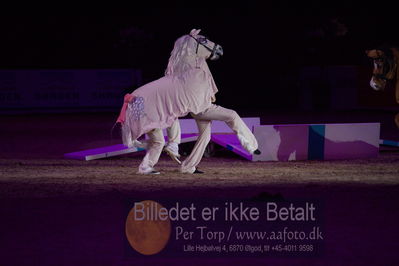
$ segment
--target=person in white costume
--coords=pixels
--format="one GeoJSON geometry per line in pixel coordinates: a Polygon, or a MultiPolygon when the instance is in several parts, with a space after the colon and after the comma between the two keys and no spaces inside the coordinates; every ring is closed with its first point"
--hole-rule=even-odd
{"type": "Polygon", "coordinates": [[[180,142],[180,128],[177,118],[185,116],[189,113],[196,119],[199,131],[199,136],[192,152],[181,165],[181,173],[201,173],[196,168],[202,157],[205,149],[210,139],[210,130],[211,120],[221,120],[226,122],[237,135],[243,147],[252,153],[258,153],[258,144],[252,133],[241,119],[236,112],[213,104],[217,88],[205,59],[216,60],[224,53],[221,46],[212,42],[199,34],[200,30],[193,29],[189,35],[185,35],[176,40],[164,77],[149,83],[137,89],[132,93],[125,96],[123,107],[117,121],[122,123],[122,134],[124,144],[130,146],[138,146],[142,145],[137,139],[144,134],[148,135],[149,139],[147,147],[147,152],[139,167],[139,173],[146,174],[158,174],[154,167],[158,160],[163,148],[171,155],[179,156],[177,146],[180,142]],[[166,146],[162,131],[166,127],[170,142],[166,146]]]}
{"type": "Polygon", "coordinates": [[[165,145],[163,149],[173,160],[179,164],[181,164],[180,158],[181,156],[179,153],[179,145],[181,142],[181,131],[179,121],[180,120],[176,119],[172,126],[167,128],[166,131],[168,137],[168,141],[166,145],[165,145]]]}

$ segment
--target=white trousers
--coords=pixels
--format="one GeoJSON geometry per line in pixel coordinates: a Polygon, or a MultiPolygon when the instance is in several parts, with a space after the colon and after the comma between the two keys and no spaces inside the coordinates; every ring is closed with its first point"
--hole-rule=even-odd
{"type": "MultiPolygon", "coordinates": [[[[146,149],[147,151],[139,167],[139,173],[146,173],[152,170],[158,161],[163,149],[165,142],[163,133],[161,129],[154,129],[146,134],[148,135],[147,147],[146,149]]],[[[181,133],[180,124],[177,118],[174,123],[168,129],[167,127],[168,142],[174,142],[180,145],[181,139],[181,133]]]]}
{"type": "MultiPolygon", "coordinates": [[[[252,153],[259,147],[256,139],[252,132],[234,110],[228,109],[214,104],[204,112],[197,114],[191,114],[196,121],[199,133],[199,135],[194,147],[190,154],[182,163],[180,171],[186,173],[193,173],[203,157],[204,152],[211,138],[211,121],[214,120],[224,121],[233,131],[237,136],[241,144],[248,152],[252,153]]],[[[155,129],[147,133],[149,138],[148,143],[147,152],[139,167],[139,172],[143,173],[153,168],[158,161],[161,153],[165,144],[163,133],[161,129],[155,129]]],[[[177,118],[171,127],[167,128],[168,142],[174,142],[180,145],[181,139],[181,131],[179,122],[177,118]]]]}
{"type": "MultiPolygon", "coordinates": [[[[256,139],[252,132],[234,110],[228,109],[214,104],[204,112],[197,114],[191,114],[196,121],[198,127],[199,135],[191,154],[182,162],[181,168],[181,172],[192,173],[195,171],[196,167],[200,162],[203,156],[205,150],[211,138],[211,121],[214,120],[224,121],[233,131],[237,136],[241,144],[248,152],[252,153],[259,147],[256,139]]],[[[172,132],[172,136],[177,133],[172,132]]]]}
{"type": "Polygon", "coordinates": [[[166,128],[166,130],[168,138],[168,142],[171,143],[173,142],[179,144],[181,143],[181,131],[180,124],[178,120],[177,118],[172,125],[170,126],[172,127],[166,128]]]}
{"type": "Polygon", "coordinates": [[[151,171],[159,160],[159,158],[162,152],[165,142],[163,134],[162,129],[153,129],[153,130],[147,133],[147,134],[149,138],[147,144],[147,148],[146,153],[140,165],[139,166],[139,173],[147,173],[151,171]]]}

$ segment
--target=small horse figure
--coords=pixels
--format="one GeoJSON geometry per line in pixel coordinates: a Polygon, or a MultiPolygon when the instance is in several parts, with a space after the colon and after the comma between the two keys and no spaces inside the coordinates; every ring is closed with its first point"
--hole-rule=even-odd
{"type": "Polygon", "coordinates": [[[243,146],[252,153],[256,151],[258,146],[256,139],[237,114],[233,111],[213,104],[215,100],[215,95],[218,90],[208,66],[206,60],[216,60],[224,54],[221,46],[209,40],[205,36],[199,35],[200,30],[193,29],[190,33],[179,38],[175,41],[164,76],[159,79],[144,85],[129,94],[125,95],[123,106],[117,121],[122,124],[122,137],[124,145],[140,147],[141,143],[137,139],[146,133],[149,138],[146,155],[139,167],[139,173],[146,174],[155,174],[160,173],[154,170],[154,166],[158,161],[165,143],[162,131],[165,128],[172,128],[174,137],[178,138],[180,134],[180,128],[177,119],[190,113],[196,119],[199,130],[199,137],[196,145],[190,157],[183,162],[181,172],[188,173],[195,173],[200,172],[195,168],[203,154],[203,150],[210,138],[210,121],[214,119],[225,121],[236,133],[243,146]]]}
{"type": "MultiPolygon", "coordinates": [[[[399,66],[398,68],[399,60],[399,47],[391,45],[384,45],[378,48],[370,50],[366,50],[367,56],[373,60],[373,72],[372,77],[370,81],[370,85],[374,90],[378,91],[382,91],[386,88],[387,81],[393,81],[395,85],[395,95],[396,101],[399,105],[399,66]]],[[[395,123],[399,128],[399,114],[397,114],[395,118],[395,123]]]]}

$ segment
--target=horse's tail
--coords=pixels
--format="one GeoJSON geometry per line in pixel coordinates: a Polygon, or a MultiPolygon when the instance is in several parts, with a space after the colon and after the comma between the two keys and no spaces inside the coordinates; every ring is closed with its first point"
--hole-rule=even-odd
{"type": "Polygon", "coordinates": [[[110,144],[114,144],[112,143],[113,141],[113,133],[115,128],[118,124],[120,122],[115,122],[111,129],[110,134],[110,144]]]}
{"type": "Polygon", "coordinates": [[[121,134],[122,140],[124,145],[131,147],[133,146],[133,142],[131,136],[131,132],[129,119],[126,119],[126,112],[128,105],[134,98],[136,97],[131,94],[126,94],[124,97],[124,102],[119,115],[116,121],[112,127],[111,130],[111,142],[112,140],[113,132],[115,128],[118,124],[121,125],[121,134]]]}
{"type": "Polygon", "coordinates": [[[112,145],[115,127],[116,129],[118,125],[120,125],[119,132],[119,136],[122,140],[122,143],[126,146],[131,147],[136,146],[135,144],[135,140],[132,139],[132,135],[130,126],[128,120],[130,119],[127,119],[127,122],[122,123],[120,122],[115,122],[111,129],[110,136],[110,141],[112,145]]]}

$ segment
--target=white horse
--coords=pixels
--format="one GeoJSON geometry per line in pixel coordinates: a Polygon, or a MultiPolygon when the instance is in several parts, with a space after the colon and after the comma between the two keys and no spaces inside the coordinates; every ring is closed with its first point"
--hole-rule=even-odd
{"type": "MultiPolygon", "coordinates": [[[[223,115],[214,119],[226,121],[237,134],[243,146],[252,152],[257,151],[257,142],[252,134],[235,112],[213,104],[215,100],[215,95],[218,90],[205,60],[216,60],[223,55],[222,47],[199,34],[200,30],[193,29],[190,33],[177,39],[170,57],[164,77],[147,84],[126,95],[122,109],[117,121],[122,123],[122,133],[123,143],[128,146],[140,146],[140,142],[136,140],[144,134],[148,134],[149,140],[146,154],[139,168],[139,174],[158,173],[154,168],[165,144],[162,129],[167,128],[171,129],[169,139],[179,139],[180,129],[177,119],[190,113],[197,119],[213,120],[212,114],[217,112],[223,115]]],[[[202,147],[209,142],[207,135],[199,125],[200,136],[197,142],[201,149],[195,148],[190,156],[182,165],[182,172],[192,173],[199,172],[195,169],[203,154],[202,147]]]]}

